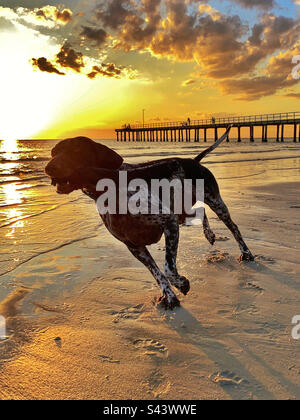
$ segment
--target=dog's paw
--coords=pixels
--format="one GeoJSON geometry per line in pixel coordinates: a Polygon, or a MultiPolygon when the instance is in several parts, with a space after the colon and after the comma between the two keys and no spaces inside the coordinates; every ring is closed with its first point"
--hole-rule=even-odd
{"type": "Polygon", "coordinates": [[[183,276],[178,276],[180,284],[180,286],[178,288],[182,294],[183,292],[184,296],[185,294],[186,296],[190,289],[190,283],[188,279],[183,276]]]}
{"type": "Polygon", "coordinates": [[[174,276],[168,276],[168,279],[173,286],[176,287],[179,291],[185,295],[189,292],[190,288],[190,283],[188,279],[186,277],[178,275],[174,276]]]}
{"type": "Polygon", "coordinates": [[[164,295],[158,299],[157,304],[162,307],[166,310],[172,310],[176,307],[178,307],[180,306],[180,302],[177,298],[176,296],[170,297],[166,297],[168,296],[164,295]]]}
{"type": "Polygon", "coordinates": [[[240,262],[248,262],[256,260],[254,259],[256,258],[252,255],[250,251],[246,253],[244,253],[242,254],[239,259],[240,262]]]}
{"type": "Polygon", "coordinates": [[[205,236],[209,243],[213,246],[215,244],[216,238],[216,237],[213,231],[211,230],[209,230],[205,229],[204,232],[205,236]]]}

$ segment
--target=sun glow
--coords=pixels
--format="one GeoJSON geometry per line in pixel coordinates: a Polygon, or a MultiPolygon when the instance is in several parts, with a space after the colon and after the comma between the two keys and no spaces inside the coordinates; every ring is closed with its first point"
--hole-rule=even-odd
{"type": "Polygon", "coordinates": [[[10,141],[17,139],[29,138],[43,129],[55,118],[57,103],[63,93],[63,87],[62,82],[56,76],[34,71],[29,60],[37,54],[47,53],[56,47],[50,44],[48,36],[36,36],[35,31],[20,26],[16,32],[4,32],[0,34],[0,53],[5,59],[0,68],[1,91],[0,108],[1,121],[0,128],[0,138],[10,141]]]}
{"type": "Polygon", "coordinates": [[[0,153],[1,151],[1,157],[6,160],[14,160],[18,159],[19,156],[17,152],[18,152],[18,144],[16,139],[8,137],[2,141],[1,142],[0,153]]]}

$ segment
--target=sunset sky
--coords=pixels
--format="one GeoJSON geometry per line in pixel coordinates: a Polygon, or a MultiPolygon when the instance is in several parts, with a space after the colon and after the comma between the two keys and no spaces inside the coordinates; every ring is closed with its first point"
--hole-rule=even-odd
{"type": "Polygon", "coordinates": [[[299,81],[292,78],[292,57],[300,54],[300,0],[95,0],[58,2],[49,0],[0,1],[0,43],[1,65],[0,138],[60,138],[78,135],[85,135],[96,139],[112,137],[114,129],[128,122],[140,122],[144,108],[146,122],[170,120],[195,119],[213,115],[268,113],[299,110],[300,89],[299,81]]]}

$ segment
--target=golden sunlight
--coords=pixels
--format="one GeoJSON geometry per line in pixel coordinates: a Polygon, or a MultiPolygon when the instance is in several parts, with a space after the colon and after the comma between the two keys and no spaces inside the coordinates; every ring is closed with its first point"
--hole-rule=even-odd
{"type": "Polygon", "coordinates": [[[16,139],[12,137],[8,136],[3,140],[2,139],[0,150],[2,154],[2,157],[6,160],[14,160],[18,159],[18,155],[16,155],[16,152],[18,152],[18,143],[16,139]]]}
{"type": "Polygon", "coordinates": [[[53,121],[56,113],[56,105],[63,93],[63,87],[62,82],[55,76],[34,71],[29,59],[39,52],[47,53],[55,48],[55,45],[50,46],[48,37],[44,36],[35,36],[35,31],[19,27],[19,31],[11,33],[3,32],[0,35],[0,52],[1,56],[6,57],[6,62],[0,67],[1,91],[0,112],[1,118],[0,137],[9,141],[14,139],[31,137],[53,121]],[[21,76],[19,70],[22,69],[21,76]]]}

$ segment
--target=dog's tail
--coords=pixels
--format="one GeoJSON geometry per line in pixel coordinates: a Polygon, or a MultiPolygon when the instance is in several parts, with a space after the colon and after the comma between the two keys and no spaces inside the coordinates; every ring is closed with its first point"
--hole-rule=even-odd
{"type": "Polygon", "coordinates": [[[194,159],[198,162],[199,162],[206,156],[210,153],[222,143],[227,137],[232,127],[232,125],[229,125],[226,131],[213,145],[202,152],[194,159]]]}

